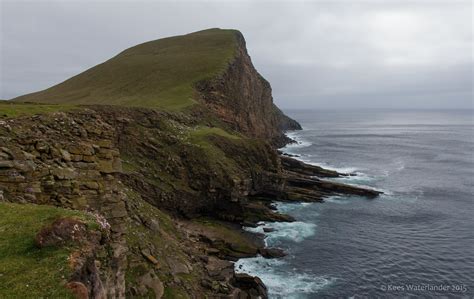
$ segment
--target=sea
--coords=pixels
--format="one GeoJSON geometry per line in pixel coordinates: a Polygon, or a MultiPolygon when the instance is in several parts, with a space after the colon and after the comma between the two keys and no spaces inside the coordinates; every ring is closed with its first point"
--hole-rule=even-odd
{"type": "Polygon", "coordinates": [[[354,175],[332,180],[379,190],[385,193],[374,200],[352,196],[331,196],[322,203],[274,203],[279,211],[292,215],[297,221],[289,223],[261,223],[257,228],[245,228],[250,231],[264,234],[267,246],[283,248],[289,255],[280,259],[266,259],[259,257],[238,260],[235,265],[236,271],[259,276],[268,288],[269,298],[474,298],[474,114],[472,110],[374,110],[334,111],[289,110],[284,111],[303,126],[303,130],[286,133],[297,142],[282,148],[284,152],[295,155],[302,161],[354,175]],[[275,228],[273,232],[263,232],[263,227],[275,228]]]}

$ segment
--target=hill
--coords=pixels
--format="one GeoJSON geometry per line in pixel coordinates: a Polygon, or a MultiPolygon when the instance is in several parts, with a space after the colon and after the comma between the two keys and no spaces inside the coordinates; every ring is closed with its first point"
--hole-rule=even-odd
{"type": "Polygon", "coordinates": [[[102,105],[113,105],[154,108],[170,111],[191,111],[213,115],[218,120],[225,123],[232,129],[253,137],[269,139],[280,145],[286,141],[281,131],[289,129],[301,129],[299,124],[286,116],[274,105],[270,85],[255,69],[247,52],[244,36],[238,30],[218,29],[209,29],[185,35],[155,40],[129,48],[109,60],[48,89],[15,98],[13,102],[25,102],[69,105],[73,104],[102,105]]]}
{"type": "Polygon", "coordinates": [[[198,82],[212,77],[223,71],[234,55],[236,47],[236,30],[209,29],[185,35],[166,38],[148,42],[127,49],[111,59],[48,89],[18,97],[14,101],[23,101],[44,103],[95,104],[121,105],[178,109],[190,106],[194,103],[193,96],[193,86],[198,82]]]}

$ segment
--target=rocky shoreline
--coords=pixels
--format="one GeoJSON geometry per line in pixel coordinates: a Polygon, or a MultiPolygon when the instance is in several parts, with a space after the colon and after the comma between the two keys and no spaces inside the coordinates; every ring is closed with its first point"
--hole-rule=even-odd
{"type": "MultiPolygon", "coordinates": [[[[219,148],[244,165],[243,171],[255,170],[249,174],[252,180],[231,181],[225,184],[225,174],[208,173],[207,160],[182,163],[177,160],[183,148],[182,141],[172,138],[168,141],[176,147],[177,153],[163,145],[153,145],[156,135],[165,140],[167,131],[160,131],[161,123],[150,127],[150,122],[163,119],[161,113],[147,110],[104,107],[100,106],[74,112],[49,114],[7,120],[0,125],[0,184],[2,201],[55,205],[66,208],[92,210],[104,215],[111,225],[109,242],[115,262],[102,263],[101,274],[108,273],[108,278],[95,284],[105,285],[101,292],[120,296],[143,294],[147,288],[156,289],[166,283],[166,276],[156,276],[156,265],[160,265],[160,271],[173,278],[165,284],[175,287],[185,286],[185,280],[176,279],[182,275],[189,277],[194,271],[200,285],[189,293],[211,292],[232,297],[237,292],[249,297],[256,296],[266,297],[265,286],[259,278],[235,273],[231,262],[241,258],[261,255],[267,258],[278,258],[286,254],[278,248],[265,248],[262,238],[243,230],[242,226],[257,226],[260,221],[295,221],[292,217],[276,212],[272,202],[323,202],[326,195],[349,194],[375,198],[380,192],[327,181],[323,179],[348,175],[306,164],[279,153],[269,146],[246,147],[251,143],[239,143],[239,148],[216,135],[208,136],[219,148]],[[172,167],[171,161],[185,168],[172,172],[187,175],[197,172],[189,182],[193,184],[202,183],[200,194],[186,193],[185,187],[165,189],[150,181],[156,170],[172,167]],[[126,283],[126,272],[137,268],[143,268],[141,276],[126,283]],[[148,241],[157,233],[170,244],[159,244],[148,241]],[[169,257],[171,248],[184,256],[178,259],[169,257]],[[166,216],[153,206],[159,206],[173,217],[166,216]],[[133,164],[131,157],[140,157],[141,164],[133,164]],[[156,154],[167,156],[167,160],[157,159],[156,154]],[[149,138],[142,137],[149,130],[153,130],[149,138]],[[229,200],[221,201],[222,196],[229,196],[229,200]],[[220,178],[220,183],[211,183],[220,178]]],[[[200,155],[188,153],[180,159],[194,159],[200,155]]],[[[82,281],[87,281],[87,276],[81,276],[82,281]]]]}
{"type": "MultiPolygon", "coordinates": [[[[233,30],[211,29],[191,34],[142,44],[126,50],[113,58],[56,86],[0,104],[0,202],[20,203],[26,206],[47,205],[69,210],[98,214],[108,222],[110,232],[97,249],[81,256],[88,263],[78,263],[74,270],[78,275],[64,276],[63,281],[49,281],[51,285],[73,285],[88,298],[115,297],[263,298],[267,297],[266,287],[258,277],[235,273],[232,262],[241,258],[261,255],[271,259],[281,257],[285,253],[276,248],[265,248],[261,237],[241,229],[246,226],[257,226],[260,221],[279,222],[296,220],[275,210],[273,202],[323,202],[325,197],[342,193],[375,198],[380,192],[333,182],[325,179],[348,175],[304,163],[284,154],[278,153],[277,149],[291,141],[283,132],[302,129],[298,123],[282,113],[273,102],[270,84],[254,69],[241,32],[233,30]],[[194,79],[185,90],[192,91],[173,98],[159,98],[161,81],[152,76],[143,77],[144,70],[173,78],[180,87],[182,77],[194,79]],[[212,68],[192,58],[191,44],[197,46],[197,51],[222,60],[212,68]],[[187,67],[161,70],[160,61],[174,59],[180,63],[184,57],[182,53],[190,55],[187,67]],[[125,76],[119,83],[109,70],[131,65],[137,72],[124,71],[125,76]],[[180,55],[160,57],[155,49],[167,48],[172,43],[180,55]],[[123,103],[117,100],[136,82],[141,82],[142,89],[130,91],[123,103]],[[231,56],[218,56],[222,48],[228,49],[231,56]],[[91,82],[91,74],[101,79],[91,82]],[[136,103],[133,99],[147,99],[136,103]]],[[[36,297],[47,297],[46,288],[37,288],[36,297]]]]}
{"type": "MultiPolygon", "coordinates": [[[[285,168],[287,183],[285,189],[289,196],[284,200],[277,200],[280,202],[324,202],[324,197],[332,195],[355,195],[373,199],[383,193],[379,191],[345,184],[336,183],[324,180],[324,178],[332,178],[348,176],[352,174],[343,173],[308,164],[296,159],[297,156],[285,153],[280,148],[278,151],[284,170],[285,168]]],[[[264,298],[268,298],[268,294],[267,289],[263,281],[257,276],[253,277],[245,273],[234,274],[236,280],[244,280],[246,287],[250,294],[264,298]]],[[[259,255],[265,258],[282,258],[288,254],[282,249],[275,247],[266,247],[263,241],[265,236],[258,233],[251,233],[259,240],[261,245],[256,254],[248,257],[255,257],[259,255]]],[[[283,214],[281,218],[271,220],[275,222],[291,222],[297,220],[290,216],[283,214]]],[[[271,232],[275,230],[270,227],[264,227],[263,232],[271,232]]],[[[258,223],[245,223],[244,226],[256,227],[258,223]]],[[[274,209],[273,205],[276,201],[269,201],[268,208],[274,209]]],[[[292,139],[289,143],[294,142],[292,139]]]]}

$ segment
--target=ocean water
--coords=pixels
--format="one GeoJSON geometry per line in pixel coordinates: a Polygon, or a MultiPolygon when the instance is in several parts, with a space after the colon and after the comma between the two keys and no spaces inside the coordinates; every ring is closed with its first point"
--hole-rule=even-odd
{"type": "Polygon", "coordinates": [[[457,298],[474,298],[474,130],[473,111],[285,111],[301,123],[305,130],[287,133],[299,143],[287,146],[283,151],[299,155],[302,161],[357,175],[334,180],[382,190],[385,194],[373,200],[357,197],[337,196],[329,198],[323,203],[277,203],[278,209],[295,217],[297,221],[293,223],[263,223],[258,227],[247,230],[263,233],[263,226],[275,228],[274,232],[266,233],[266,244],[286,249],[289,255],[281,259],[264,259],[260,257],[239,260],[235,266],[237,270],[260,276],[269,289],[271,298],[319,298],[323,297],[344,298],[396,298],[405,297],[428,298],[438,297],[457,298]]]}

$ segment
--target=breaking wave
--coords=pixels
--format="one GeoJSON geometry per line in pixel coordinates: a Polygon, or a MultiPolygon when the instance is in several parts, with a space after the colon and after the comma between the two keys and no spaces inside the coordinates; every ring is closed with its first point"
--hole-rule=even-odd
{"type": "Polygon", "coordinates": [[[328,286],[337,279],[328,277],[316,276],[309,273],[302,273],[292,270],[288,270],[285,266],[286,263],[284,259],[266,259],[260,256],[251,258],[241,259],[235,263],[236,272],[241,273],[247,273],[247,274],[260,277],[267,287],[269,296],[271,298],[304,298],[309,295],[315,293],[319,290],[328,286]]]}

